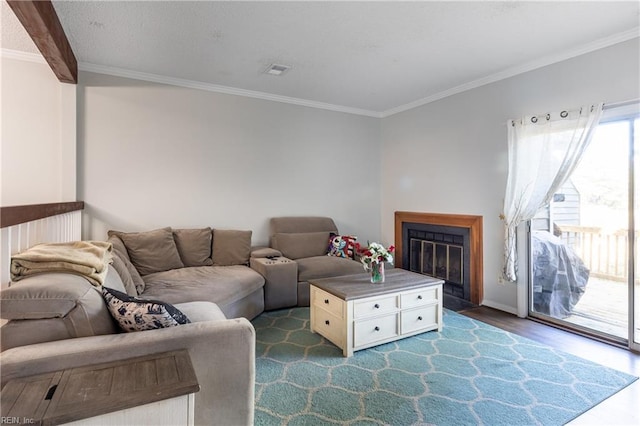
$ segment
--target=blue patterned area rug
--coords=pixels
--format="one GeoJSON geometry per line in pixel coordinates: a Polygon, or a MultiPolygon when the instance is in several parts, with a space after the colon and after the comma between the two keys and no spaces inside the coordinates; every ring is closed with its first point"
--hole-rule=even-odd
{"type": "Polygon", "coordinates": [[[309,308],[296,308],[264,313],[253,321],[257,335],[255,425],[409,425],[422,424],[445,425],[563,425],[638,379],[632,376],[556,350],[445,309],[442,332],[429,332],[358,352],[349,358],[343,358],[341,350],[320,336],[309,331],[309,308]]]}

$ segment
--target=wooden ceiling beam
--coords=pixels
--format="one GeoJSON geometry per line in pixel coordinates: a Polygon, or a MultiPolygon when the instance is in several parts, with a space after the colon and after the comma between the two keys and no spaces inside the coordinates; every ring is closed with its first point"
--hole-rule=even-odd
{"type": "Polygon", "coordinates": [[[77,61],[59,20],[56,12],[50,0],[33,1],[27,0],[7,0],[7,2],[38,48],[60,82],[77,84],[77,61]]]}

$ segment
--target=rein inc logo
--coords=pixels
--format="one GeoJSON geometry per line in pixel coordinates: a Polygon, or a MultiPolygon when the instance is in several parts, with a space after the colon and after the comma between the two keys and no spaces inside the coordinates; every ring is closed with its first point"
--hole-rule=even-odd
{"type": "Polygon", "coordinates": [[[4,416],[0,417],[0,424],[34,424],[35,422],[36,421],[32,418],[27,417],[9,416],[4,416]]]}

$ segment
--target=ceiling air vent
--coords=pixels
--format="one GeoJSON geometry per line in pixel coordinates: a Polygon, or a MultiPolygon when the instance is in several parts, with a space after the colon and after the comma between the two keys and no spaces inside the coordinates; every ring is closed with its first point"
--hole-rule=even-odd
{"type": "Polygon", "coordinates": [[[271,64],[265,71],[266,74],[277,75],[275,76],[280,76],[287,72],[291,67],[289,66],[278,64],[271,64]]]}

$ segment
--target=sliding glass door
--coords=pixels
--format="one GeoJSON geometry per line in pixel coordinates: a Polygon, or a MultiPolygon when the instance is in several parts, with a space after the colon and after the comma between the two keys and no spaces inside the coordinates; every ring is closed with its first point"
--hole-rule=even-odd
{"type": "Polygon", "coordinates": [[[638,229],[640,229],[640,117],[636,114],[634,119],[633,113],[629,119],[629,137],[633,146],[631,163],[633,199],[634,199],[632,235],[634,256],[631,268],[633,272],[630,278],[629,305],[632,312],[630,316],[629,333],[629,344],[630,348],[640,352],[640,245],[640,241],[638,229]]]}
{"type": "Polygon", "coordinates": [[[640,152],[640,143],[635,140],[639,120],[636,103],[630,113],[623,109],[606,111],[583,158],[570,177],[556,193],[550,203],[538,212],[530,224],[530,315],[608,340],[631,345],[637,344],[640,337],[639,305],[640,301],[639,280],[634,280],[635,275],[640,278],[640,249],[634,228],[640,227],[640,182],[640,160],[635,152],[640,152]]]}

